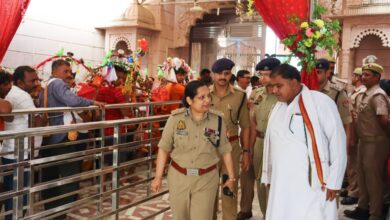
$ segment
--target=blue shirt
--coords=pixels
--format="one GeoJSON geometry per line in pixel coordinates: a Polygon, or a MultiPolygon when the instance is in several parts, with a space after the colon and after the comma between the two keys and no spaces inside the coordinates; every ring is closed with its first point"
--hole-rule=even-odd
{"type": "MultiPolygon", "coordinates": [[[[71,91],[69,86],[61,79],[55,79],[50,82],[48,86],[47,97],[47,108],[54,107],[84,107],[88,106],[93,105],[94,101],[77,96],[71,91]]],[[[59,112],[54,113],[48,113],[49,119],[49,125],[52,126],[63,125],[64,123],[63,117],[63,113],[59,112]]],[[[54,134],[49,136],[45,143],[48,144],[53,144],[60,143],[66,137],[67,133],[60,133],[54,134]]],[[[44,89],[42,89],[39,97],[40,107],[44,107],[44,89]]]]}

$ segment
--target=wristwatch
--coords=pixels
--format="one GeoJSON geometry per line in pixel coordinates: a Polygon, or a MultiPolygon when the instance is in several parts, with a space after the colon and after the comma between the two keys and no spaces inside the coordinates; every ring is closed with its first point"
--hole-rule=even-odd
{"type": "Polygon", "coordinates": [[[250,153],[251,152],[250,149],[246,148],[243,148],[242,151],[244,153],[250,153]]]}

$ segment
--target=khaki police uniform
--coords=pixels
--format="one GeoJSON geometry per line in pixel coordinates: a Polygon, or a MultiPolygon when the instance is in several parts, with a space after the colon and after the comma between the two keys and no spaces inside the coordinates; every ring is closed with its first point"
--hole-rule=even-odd
{"type": "Polygon", "coordinates": [[[346,92],[344,86],[339,83],[335,83],[327,81],[327,83],[321,88],[320,89],[321,92],[327,95],[333,100],[334,100],[336,104],[342,121],[344,125],[352,122],[352,117],[351,113],[352,107],[346,92]]]}
{"type": "Polygon", "coordinates": [[[276,95],[268,93],[266,87],[262,87],[255,90],[251,98],[253,102],[254,115],[256,119],[256,126],[257,136],[253,151],[254,151],[254,155],[253,159],[254,167],[256,178],[257,191],[260,208],[264,217],[266,214],[269,189],[265,185],[260,182],[261,179],[263,155],[264,141],[265,134],[267,127],[269,116],[273,108],[277,101],[276,95]]]}
{"type": "Polygon", "coordinates": [[[218,132],[218,116],[222,117],[221,113],[210,110],[201,121],[197,121],[193,119],[189,110],[182,108],[173,111],[166,124],[160,141],[158,145],[160,149],[170,152],[170,156],[172,160],[168,172],[168,184],[172,214],[174,220],[205,220],[212,219],[215,200],[219,183],[218,167],[213,167],[218,164],[221,155],[231,152],[232,148],[226,136],[226,126],[221,118],[221,133],[218,132]],[[196,169],[209,169],[206,173],[199,175],[197,174],[202,171],[196,169]],[[217,143],[219,137],[220,143],[217,149],[213,144],[217,143]]]}
{"type": "MultiPolygon", "coordinates": [[[[358,157],[357,146],[351,146],[348,153],[347,168],[348,185],[347,189],[348,193],[348,196],[354,198],[358,198],[359,196],[358,179],[358,173],[357,175],[358,167],[358,157]]],[[[355,88],[353,92],[351,93],[350,97],[352,108],[352,115],[353,119],[351,135],[356,136],[356,128],[357,114],[358,102],[357,97],[361,94],[363,94],[366,90],[366,86],[362,85],[356,88],[355,88]]]]}
{"type": "Polygon", "coordinates": [[[375,85],[362,94],[357,97],[359,104],[358,108],[357,129],[359,139],[358,152],[358,170],[359,200],[358,207],[367,210],[369,207],[370,216],[370,220],[377,220],[381,219],[383,199],[384,191],[383,193],[385,174],[385,167],[390,140],[388,135],[384,129],[381,126],[377,118],[378,115],[389,115],[389,105],[386,93],[377,85],[375,85]]]}
{"type": "MultiPolygon", "coordinates": [[[[212,106],[211,108],[223,112],[223,118],[226,124],[227,132],[230,142],[232,146],[232,155],[234,171],[235,176],[238,177],[240,165],[240,161],[241,151],[239,143],[238,125],[242,128],[246,128],[250,127],[249,112],[247,107],[247,103],[246,94],[238,89],[230,85],[229,86],[227,93],[224,97],[217,97],[214,86],[213,84],[210,88],[212,99],[212,106]],[[238,114],[239,108],[243,101],[239,116],[238,114]]],[[[237,216],[237,197],[230,197],[222,194],[222,212],[224,220],[236,220],[237,216]]],[[[220,176],[226,175],[228,174],[225,165],[221,164],[220,176]]],[[[235,190],[234,194],[237,195],[238,187],[238,180],[235,183],[235,190]]],[[[216,219],[217,207],[215,211],[214,219],[216,219]]],[[[215,206],[218,207],[218,199],[215,206]]]]}

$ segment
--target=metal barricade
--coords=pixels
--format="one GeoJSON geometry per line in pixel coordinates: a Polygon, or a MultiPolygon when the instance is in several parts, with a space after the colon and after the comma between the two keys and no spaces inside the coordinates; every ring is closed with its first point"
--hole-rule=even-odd
{"type": "MultiPolygon", "coordinates": [[[[88,219],[117,219],[126,212],[142,204],[146,204],[167,194],[167,186],[159,193],[150,193],[149,183],[153,178],[153,166],[155,158],[153,151],[159,140],[159,134],[163,127],[153,126],[153,122],[163,124],[169,115],[152,116],[108,121],[104,121],[105,109],[116,108],[133,108],[146,105],[152,107],[157,105],[178,104],[178,100],[172,102],[138,103],[107,105],[104,110],[94,106],[71,108],[54,108],[14,111],[11,115],[28,114],[31,121],[34,114],[45,112],[64,112],[68,111],[101,110],[102,121],[67,125],[32,128],[15,131],[6,131],[0,132],[0,140],[15,140],[15,150],[8,152],[1,151],[0,156],[13,155],[15,160],[11,163],[0,165],[0,176],[12,178],[13,190],[0,193],[0,201],[12,201],[13,209],[0,214],[0,218],[7,215],[12,215],[12,219],[56,219],[63,218],[66,214],[71,220],[74,215],[88,219]],[[34,137],[65,133],[75,130],[100,131],[100,135],[90,136],[83,139],[53,144],[45,144],[39,147],[34,146],[34,137]],[[83,171],[75,170],[69,170],[69,174],[52,179],[46,176],[53,167],[65,169],[71,164],[75,167],[81,166],[82,163],[92,164],[92,168],[83,171]],[[122,128],[128,125],[135,125],[142,126],[135,131],[125,133],[121,132],[122,128]],[[73,186],[73,190],[69,190],[63,194],[58,194],[60,187],[73,186]],[[114,128],[113,136],[104,137],[105,128],[114,128]],[[77,146],[85,146],[86,149],[67,150],[77,146]],[[66,201],[57,206],[52,204],[57,200],[66,201]],[[56,197],[47,196],[49,191],[57,193],[56,197]],[[138,156],[133,152],[139,152],[142,147],[144,154],[138,156]],[[139,139],[128,138],[139,135],[143,137],[139,139]],[[112,155],[112,162],[104,161],[112,155]],[[52,154],[42,152],[57,152],[52,154]],[[87,209],[88,217],[84,215],[87,209]],[[132,158],[128,156],[132,153],[132,158]]],[[[160,208],[149,208],[154,212],[143,213],[142,219],[148,219],[165,212],[170,209],[168,203],[162,203],[160,208]]],[[[153,115],[153,111],[149,111],[149,115],[153,115]]]]}

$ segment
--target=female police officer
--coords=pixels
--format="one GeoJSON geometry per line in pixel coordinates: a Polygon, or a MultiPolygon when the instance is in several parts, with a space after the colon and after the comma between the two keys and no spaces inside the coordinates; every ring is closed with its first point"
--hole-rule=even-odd
{"type": "Polygon", "coordinates": [[[197,80],[188,83],[185,89],[185,94],[183,102],[186,108],[178,109],[173,111],[167,122],[163,132],[162,137],[158,145],[159,149],[157,160],[156,175],[151,185],[152,190],[156,192],[160,191],[164,167],[169,154],[172,160],[168,172],[168,186],[170,194],[171,209],[173,214],[173,219],[188,220],[200,219],[205,220],[212,219],[214,206],[219,180],[217,165],[221,154],[228,171],[228,178],[224,184],[225,188],[224,193],[229,194],[233,191],[235,178],[233,168],[231,153],[231,146],[228,141],[226,135],[226,128],[221,116],[217,113],[209,110],[211,99],[209,88],[202,82],[197,80]]]}

